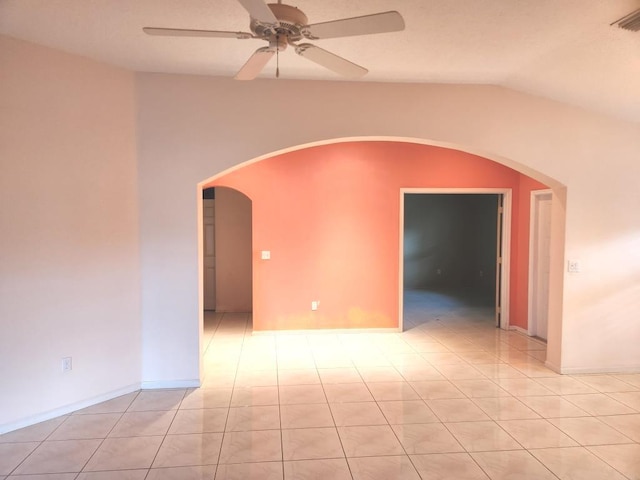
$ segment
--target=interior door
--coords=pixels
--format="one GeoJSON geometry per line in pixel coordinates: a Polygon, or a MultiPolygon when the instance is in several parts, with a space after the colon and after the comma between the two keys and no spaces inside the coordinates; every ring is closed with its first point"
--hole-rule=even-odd
{"type": "Polygon", "coordinates": [[[215,199],[205,199],[203,202],[203,226],[204,268],[203,277],[204,310],[216,310],[216,273],[215,269],[216,265],[215,254],[215,199]]]}
{"type": "Polygon", "coordinates": [[[533,257],[532,294],[532,316],[531,320],[533,327],[532,334],[546,340],[547,336],[550,259],[551,214],[552,200],[551,194],[541,194],[534,197],[533,240],[530,253],[533,257]]]}
{"type": "Polygon", "coordinates": [[[502,284],[503,244],[502,246],[503,229],[504,195],[498,195],[497,211],[496,244],[496,302],[495,300],[496,310],[495,317],[496,327],[501,327],[502,301],[502,284]]]}

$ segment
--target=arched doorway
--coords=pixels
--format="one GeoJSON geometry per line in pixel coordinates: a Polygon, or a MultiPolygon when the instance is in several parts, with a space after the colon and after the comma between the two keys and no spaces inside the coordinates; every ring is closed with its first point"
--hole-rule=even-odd
{"type": "MultiPolygon", "coordinates": [[[[425,141],[386,138],[341,140],[299,147],[251,161],[208,179],[203,185],[227,185],[247,192],[253,199],[259,225],[254,232],[254,313],[258,312],[261,330],[302,330],[317,328],[337,328],[398,329],[398,260],[399,190],[405,187],[428,188],[447,187],[468,188],[479,187],[508,188],[518,192],[518,199],[528,199],[530,191],[539,188],[561,188],[553,182],[543,184],[498,161],[453,148],[437,146],[425,141]],[[265,261],[258,255],[261,250],[271,250],[275,260],[265,261]],[[344,292],[355,292],[352,300],[344,301],[344,292]],[[391,262],[387,254],[396,256],[391,262]]],[[[514,326],[526,330],[526,282],[511,290],[511,319],[514,326]]],[[[518,270],[511,285],[527,274],[529,233],[525,229],[514,234],[520,256],[511,265],[518,270]]],[[[549,342],[559,359],[559,329],[549,335],[549,342]]],[[[560,302],[550,301],[550,325],[555,314],[559,320],[560,302]]],[[[527,202],[513,207],[519,212],[530,210],[527,202]]],[[[552,273],[558,283],[562,273],[561,268],[552,273]]],[[[563,228],[563,218],[560,210],[556,224],[563,228]]],[[[522,217],[519,226],[528,225],[528,220],[522,217]]]]}
{"type": "Polygon", "coordinates": [[[251,328],[252,296],[252,204],[251,199],[238,190],[225,187],[210,187],[203,190],[202,231],[203,256],[202,261],[203,333],[201,342],[203,351],[206,355],[215,330],[227,328],[236,329],[242,332],[247,328],[251,328]]]}

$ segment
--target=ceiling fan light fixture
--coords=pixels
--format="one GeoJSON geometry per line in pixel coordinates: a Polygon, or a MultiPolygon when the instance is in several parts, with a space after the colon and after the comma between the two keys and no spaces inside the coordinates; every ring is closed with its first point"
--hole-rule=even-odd
{"type": "Polygon", "coordinates": [[[279,34],[287,37],[292,41],[298,40],[302,37],[301,32],[302,26],[307,24],[308,20],[306,16],[302,11],[295,7],[284,4],[268,4],[269,8],[277,19],[277,23],[264,23],[256,19],[252,18],[250,24],[250,29],[256,36],[261,38],[268,37],[279,34]]]}
{"type": "Polygon", "coordinates": [[[612,23],[611,25],[616,25],[620,28],[636,32],[640,31],[640,9],[639,9],[631,13],[612,23]]]}
{"type": "MultiPolygon", "coordinates": [[[[285,4],[280,0],[276,3],[267,4],[265,0],[237,0],[250,15],[250,32],[238,32],[155,27],[144,27],[143,32],[149,35],[176,37],[203,37],[249,39],[267,41],[269,46],[257,49],[233,78],[240,80],[252,80],[258,76],[271,58],[275,55],[278,61],[280,52],[285,50],[289,44],[295,48],[295,53],[323,67],[347,78],[358,78],[368,73],[367,69],[335,54],[309,43],[298,43],[301,39],[317,40],[392,32],[404,30],[405,26],[402,16],[396,10],[355,17],[345,18],[309,25],[307,16],[297,7],[285,4]]],[[[276,77],[279,77],[279,65],[276,65],[276,77]]]]}

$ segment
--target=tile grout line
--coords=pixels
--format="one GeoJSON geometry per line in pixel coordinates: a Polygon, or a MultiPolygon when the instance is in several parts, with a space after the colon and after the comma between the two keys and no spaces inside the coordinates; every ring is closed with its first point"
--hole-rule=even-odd
{"type": "Polygon", "coordinates": [[[277,392],[278,411],[280,428],[280,449],[281,447],[280,461],[282,468],[282,479],[285,479],[284,447],[283,433],[282,422],[282,414],[280,392],[280,372],[279,367],[278,346],[277,335],[274,339],[275,349],[276,374],[277,388],[276,392],[277,392]]]}
{"type": "MultiPolygon", "coordinates": [[[[235,371],[233,384],[231,388],[231,395],[229,400],[229,404],[227,408],[227,413],[221,439],[220,449],[218,453],[218,456],[216,468],[216,473],[214,478],[217,477],[220,464],[221,457],[224,446],[224,442],[227,436],[227,427],[230,415],[231,405],[235,391],[236,384],[239,370],[239,365],[242,354],[244,348],[247,326],[247,322],[245,321],[239,355],[238,360],[235,366],[235,371]]],[[[224,313],[220,320],[220,324],[222,323],[225,314],[224,313]]]]}
{"type": "MultiPolygon", "coordinates": [[[[506,391],[507,395],[503,397],[493,395],[485,397],[484,394],[473,396],[475,390],[461,391],[462,398],[467,400],[489,416],[489,420],[499,428],[504,430],[499,424],[497,418],[488,415],[486,411],[476,403],[482,398],[507,398],[514,399],[530,409],[544,420],[546,424],[552,426],[574,441],[573,436],[566,433],[554,425],[550,420],[569,418],[595,418],[602,424],[608,426],[626,438],[628,437],[616,427],[609,425],[600,417],[635,415],[638,410],[612,396],[616,393],[637,392],[640,388],[625,380],[632,380],[637,377],[630,377],[623,380],[612,374],[602,374],[604,383],[596,388],[586,383],[583,379],[570,376],[560,378],[575,379],[580,383],[592,389],[594,393],[580,393],[579,391],[562,394],[562,387],[566,384],[562,382],[546,382],[542,379],[550,379],[556,376],[551,372],[545,375],[541,360],[529,354],[530,360],[525,359],[519,355],[526,355],[533,350],[527,350],[527,345],[518,342],[510,343],[509,339],[518,338],[519,332],[512,332],[496,334],[496,348],[492,350],[487,335],[483,335],[483,329],[476,327],[474,322],[466,325],[462,321],[457,325],[465,327],[461,332],[452,327],[438,327],[432,330],[428,328],[423,328],[410,337],[412,342],[408,342],[400,334],[378,342],[382,337],[370,335],[363,337],[362,341],[351,342],[351,340],[358,337],[338,337],[339,348],[344,352],[357,347],[356,353],[367,348],[375,348],[375,353],[384,356],[386,367],[379,367],[370,364],[367,354],[359,361],[360,367],[352,360],[357,357],[348,356],[350,368],[357,373],[359,379],[371,396],[378,410],[382,412],[382,416],[399,442],[399,438],[389,420],[380,407],[380,403],[384,401],[384,395],[377,399],[372,392],[373,383],[381,383],[375,381],[367,382],[364,377],[364,369],[387,368],[399,374],[402,379],[396,381],[410,386],[410,390],[418,395],[418,400],[430,410],[449,433],[460,444],[457,438],[438,416],[431,409],[426,399],[418,393],[415,383],[433,381],[437,380],[423,380],[419,377],[411,381],[400,370],[402,364],[395,363],[392,359],[395,355],[402,355],[398,352],[403,350],[396,345],[396,338],[412,351],[411,355],[415,354],[424,360],[426,364],[441,374],[441,379],[456,388],[458,383],[453,382],[465,382],[465,379],[452,379],[442,373],[437,365],[432,364],[426,359],[430,356],[423,354],[431,352],[419,352],[417,351],[428,347],[411,346],[426,342],[436,342],[448,349],[449,353],[457,356],[463,361],[458,364],[473,367],[477,365],[473,359],[473,355],[463,356],[467,352],[483,352],[496,357],[496,363],[486,365],[504,365],[515,370],[521,374],[523,380],[531,381],[547,391],[552,395],[530,395],[526,389],[520,391],[517,395],[512,391],[506,391]],[[597,410],[591,410],[595,413],[584,412],[585,416],[569,417],[564,415],[552,417],[548,417],[549,413],[543,415],[531,408],[524,400],[528,398],[539,398],[555,397],[578,409],[582,408],[572,401],[572,396],[595,394],[602,395],[602,397],[628,407],[630,411],[625,413],[609,415],[596,415],[597,410]],[[628,385],[629,390],[618,391],[601,391],[607,388],[606,383],[607,378],[611,380],[613,388],[617,385],[624,389],[624,384],[628,385]],[[478,346],[479,350],[467,350],[467,344],[458,344],[458,341],[470,342],[478,346]],[[549,384],[556,389],[547,388],[545,384],[549,384]],[[464,348],[464,350],[457,350],[457,347],[464,348]],[[615,380],[622,383],[616,385],[615,380]],[[383,348],[385,344],[390,348],[383,348]],[[561,387],[555,387],[559,383],[561,387]],[[515,353],[511,356],[509,352],[515,353]],[[514,358],[510,362],[509,358],[514,358]]],[[[283,479],[285,475],[284,468],[284,452],[283,439],[282,406],[280,395],[280,384],[281,376],[280,365],[277,353],[279,348],[276,342],[276,376],[281,455],[281,463],[283,467],[283,479]]],[[[240,351],[236,360],[231,391],[232,396],[237,386],[237,382],[240,371],[239,365],[243,360],[242,354],[253,351],[248,342],[248,324],[245,319],[242,336],[240,351]]],[[[322,389],[325,401],[330,413],[334,428],[337,434],[338,428],[326,394],[327,383],[323,382],[314,349],[310,347],[309,339],[305,336],[314,366],[314,371],[319,380],[319,384],[322,389]]],[[[219,334],[221,340],[227,333],[222,331],[225,326],[221,316],[215,325],[215,331],[211,336],[204,350],[204,354],[211,352],[214,346],[215,332],[219,334]]],[[[123,412],[119,412],[119,417],[109,431],[89,457],[83,468],[89,463],[131,406],[140,392],[138,391],[135,398],[123,412]]],[[[34,450],[17,465],[11,473],[22,464],[39,448],[46,442],[53,441],[49,438],[62,427],[68,419],[65,419],[48,434],[46,435],[44,440],[40,440],[34,450]]],[[[616,471],[618,470],[596,454],[591,449],[595,445],[583,445],[576,441],[577,447],[570,448],[579,448],[589,453],[600,462],[616,471]]],[[[499,375],[490,376],[484,371],[490,372],[490,370],[480,370],[481,377],[477,380],[488,381],[503,389],[499,382],[503,377],[499,375]]],[[[218,465],[227,427],[229,421],[231,405],[231,398],[229,398],[220,447],[218,454],[218,465]]],[[[177,415],[181,410],[179,405],[157,451],[152,462],[151,467],[169,434],[170,429],[176,420],[177,415]]],[[[348,461],[342,440],[338,432],[338,438],[340,442],[345,460],[352,476],[351,466],[348,461]]],[[[550,471],[548,467],[532,454],[532,450],[523,448],[535,461],[541,464],[550,471]]],[[[471,456],[480,469],[484,471],[472,454],[485,452],[471,452],[461,446],[464,452],[471,456]]],[[[403,451],[415,469],[415,466],[404,445],[400,442],[403,451]]],[[[630,437],[628,445],[639,445],[640,442],[630,437]]],[[[236,337],[236,330],[232,327],[229,331],[232,338],[236,337]]],[[[188,389],[184,390],[180,404],[184,401],[188,389]]],[[[449,368],[442,365],[449,365],[443,362],[440,366],[444,371],[449,368]]],[[[316,345],[318,351],[322,351],[321,344],[316,345]]],[[[149,476],[151,469],[147,469],[145,477],[149,476]]],[[[383,454],[374,456],[376,458],[387,456],[383,454]]],[[[347,367],[329,366],[333,369],[347,367]]],[[[407,401],[401,394],[402,399],[397,401],[407,401]]],[[[514,438],[516,444],[521,445],[519,441],[514,438]]],[[[74,477],[78,477],[83,474],[79,472],[74,477]]],[[[513,438],[510,433],[506,432],[509,437],[513,438]]],[[[409,321],[404,325],[412,325],[409,321]]],[[[252,463],[246,461],[242,464],[252,463]]],[[[248,369],[253,369],[249,364],[248,369]]],[[[610,444],[604,443],[597,446],[610,444]]],[[[555,473],[550,473],[556,478],[555,473]]],[[[415,324],[421,326],[420,322],[415,324]]],[[[373,376],[374,380],[378,377],[373,376]]]]}
{"type": "Polygon", "coordinates": [[[169,424],[160,444],[153,457],[148,468],[145,478],[149,475],[154,464],[166,440],[170,430],[172,426],[179,411],[179,408],[186,395],[186,390],[185,388],[183,395],[169,424]]]}
{"type": "MultiPolygon", "coordinates": [[[[333,411],[330,406],[329,400],[326,393],[325,386],[320,377],[320,373],[314,359],[314,363],[316,366],[316,372],[321,380],[320,384],[326,401],[327,403],[327,407],[331,416],[334,428],[339,441],[344,456],[344,460],[347,466],[347,468],[352,479],[354,478],[352,469],[347,457],[345,448],[344,443],[337,426],[335,417],[333,411]]],[[[354,365],[353,367],[360,376],[360,373],[354,365]]],[[[350,360],[351,364],[353,365],[351,358],[350,360]]]]}

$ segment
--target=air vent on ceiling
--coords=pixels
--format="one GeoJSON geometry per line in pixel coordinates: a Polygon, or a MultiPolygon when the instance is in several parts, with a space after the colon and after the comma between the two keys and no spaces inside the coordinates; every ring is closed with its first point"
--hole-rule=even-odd
{"type": "Polygon", "coordinates": [[[628,30],[637,32],[640,31],[640,9],[639,9],[631,13],[612,23],[611,25],[616,25],[621,28],[628,30]]]}

